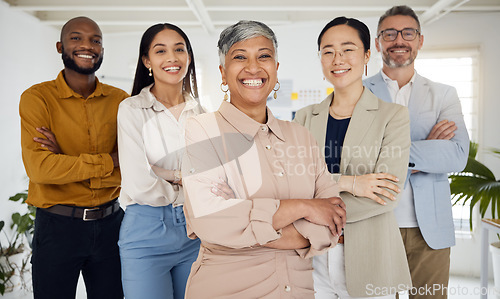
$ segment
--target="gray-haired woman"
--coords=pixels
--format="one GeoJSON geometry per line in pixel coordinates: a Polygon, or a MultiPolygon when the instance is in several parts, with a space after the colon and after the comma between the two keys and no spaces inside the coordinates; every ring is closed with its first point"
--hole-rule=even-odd
{"type": "Polygon", "coordinates": [[[321,253],[334,246],[345,223],[345,207],[339,196],[338,184],[331,180],[324,161],[314,139],[307,130],[298,124],[277,120],[266,106],[267,97],[277,85],[277,47],[276,38],[272,30],[263,23],[252,21],[241,21],[223,30],[218,45],[221,62],[222,86],[230,91],[230,102],[223,101],[218,112],[192,117],[186,125],[186,155],[182,166],[186,200],[185,207],[188,235],[202,239],[202,244],[198,258],[192,267],[186,291],[186,298],[314,298],[311,257],[321,253]],[[222,183],[214,186],[214,180],[222,183]]]}

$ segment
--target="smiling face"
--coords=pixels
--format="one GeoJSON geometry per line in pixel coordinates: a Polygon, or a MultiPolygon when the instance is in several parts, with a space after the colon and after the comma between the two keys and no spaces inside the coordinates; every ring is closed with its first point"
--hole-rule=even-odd
{"type": "Polygon", "coordinates": [[[173,30],[169,29],[164,29],[155,36],[149,48],[148,57],[143,57],[143,62],[146,68],[152,68],[152,71],[154,78],[156,84],[161,83],[172,85],[182,85],[182,81],[188,72],[188,67],[190,62],[190,58],[187,49],[186,43],[180,34],[173,30]]]}
{"type": "Polygon", "coordinates": [[[398,15],[385,18],[379,26],[377,35],[379,36],[375,39],[376,48],[382,55],[384,65],[390,68],[399,68],[408,66],[412,66],[417,55],[423,44],[423,36],[418,33],[417,36],[413,41],[407,41],[403,39],[401,34],[398,34],[394,41],[385,41],[379,34],[382,30],[391,29],[401,30],[408,28],[419,29],[417,22],[411,16],[398,15]]]}
{"type": "Polygon", "coordinates": [[[238,42],[232,45],[225,57],[225,67],[219,66],[222,76],[222,82],[227,84],[229,88],[231,96],[231,103],[241,110],[249,109],[252,107],[257,107],[266,106],[266,101],[268,96],[277,83],[277,72],[279,64],[275,61],[275,50],[272,41],[263,36],[259,36],[238,42]]]}
{"type": "Polygon", "coordinates": [[[62,57],[65,68],[81,74],[88,75],[95,73],[99,68],[102,62],[103,57],[102,34],[96,23],[89,19],[85,18],[77,18],[68,22],[64,27],[61,33],[61,40],[56,45],[58,52],[62,54],[62,57]]]}
{"type": "Polygon", "coordinates": [[[336,25],[327,30],[321,38],[320,49],[320,57],[324,76],[329,82],[333,84],[336,90],[347,88],[356,84],[362,86],[362,77],[364,69],[364,65],[368,62],[370,55],[370,51],[364,52],[363,44],[356,29],[346,25],[336,25]]]}

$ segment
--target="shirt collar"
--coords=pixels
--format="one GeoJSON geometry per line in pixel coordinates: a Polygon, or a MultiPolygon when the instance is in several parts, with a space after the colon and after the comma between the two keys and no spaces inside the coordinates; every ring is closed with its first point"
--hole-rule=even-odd
{"type": "MultiPolygon", "coordinates": [[[[381,74],[384,80],[387,84],[393,84],[395,82],[397,86],[397,80],[393,80],[386,75],[383,70],[380,70],[381,74]]],[[[410,80],[407,84],[408,85],[409,83],[411,87],[412,86],[415,80],[417,72],[415,70],[413,75],[410,80]]]]}
{"type": "MultiPolygon", "coordinates": [[[[145,109],[151,108],[156,111],[163,111],[167,109],[162,103],[158,101],[152,93],[151,88],[153,87],[154,83],[150,85],[145,87],[141,90],[139,99],[136,103],[137,107],[145,109]]],[[[186,104],[183,111],[193,110],[199,103],[187,92],[183,92],[183,94],[186,104]]]]}
{"type": "MultiPolygon", "coordinates": [[[[58,75],[55,81],[56,86],[60,97],[65,99],[74,97],[75,98],[82,98],[84,97],[71,89],[65,80],[64,75],[64,69],[58,75]]],[[[96,87],[94,91],[88,98],[89,99],[95,97],[101,96],[105,96],[110,95],[109,90],[105,89],[103,84],[99,81],[96,76],[96,87]]]]}
{"type": "Polygon", "coordinates": [[[262,124],[254,120],[237,108],[232,104],[226,101],[223,101],[218,111],[222,116],[225,119],[239,132],[244,135],[247,140],[252,140],[260,129],[265,126],[278,138],[284,142],[285,140],[283,133],[279,125],[278,120],[274,116],[271,111],[268,107],[266,107],[267,115],[267,120],[266,124],[262,124]]]}

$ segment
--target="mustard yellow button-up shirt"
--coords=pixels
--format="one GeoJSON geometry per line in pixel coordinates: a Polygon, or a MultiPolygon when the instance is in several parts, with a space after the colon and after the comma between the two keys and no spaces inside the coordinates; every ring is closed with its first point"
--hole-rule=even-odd
{"type": "Polygon", "coordinates": [[[35,85],[26,90],[21,96],[20,104],[22,156],[27,174],[30,179],[27,203],[44,209],[57,204],[92,207],[106,203],[119,195],[121,178],[119,168],[115,168],[110,154],[116,146],[117,132],[116,122],[118,106],[121,101],[128,97],[127,93],[120,89],[101,83],[97,79],[95,91],[86,99],[67,86],[62,70],[56,79],[35,85]],[[46,138],[35,129],[43,126],[52,131],[55,135],[63,154],[54,154],[33,140],[34,137],[46,138]]]}

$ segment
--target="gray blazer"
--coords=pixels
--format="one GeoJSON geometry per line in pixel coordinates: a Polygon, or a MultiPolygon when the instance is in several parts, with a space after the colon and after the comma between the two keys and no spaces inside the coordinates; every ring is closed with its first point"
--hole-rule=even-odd
{"type": "MultiPolygon", "coordinates": [[[[455,245],[455,237],[451,203],[450,189],[447,174],[449,172],[457,172],[463,170],[467,162],[469,147],[469,137],[465,126],[459,99],[455,88],[447,85],[434,82],[417,74],[414,81],[408,105],[411,125],[411,137],[410,160],[412,166],[409,170],[409,180],[412,185],[417,222],[424,239],[429,246],[434,249],[448,248],[455,245]],[[454,121],[457,127],[454,137],[450,140],[425,140],[434,125],[444,119],[454,121]],[[420,172],[411,174],[412,169],[420,170],[420,172]]],[[[387,86],[380,72],[364,81],[365,86],[386,102],[392,102],[387,86]]]]}
{"type": "MultiPolygon", "coordinates": [[[[393,294],[406,289],[412,284],[403,243],[393,211],[398,202],[382,197],[388,204],[383,206],[367,198],[354,196],[347,192],[342,192],[341,196],[347,207],[347,224],[345,228],[345,261],[347,289],[350,295],[355,297],[374,296],[373,289],[380,288],[393,294]]],[[[347,130],[341,154],[340,173],[347,175],[361,175],[371,173],[386,172],[396,175],[400,180],[397,186],[402,189],[406,178],[408,165],[410,142],[410,130],[408,108],[395,104],[387,103],[379,99],[366,88],[356,105],[347,130]]],[[[326,131],[329,109],[334,94],[330,94],[323,102],[303,108],[297,112],[294,121],[300,123],[310,130],[322,149],[325,145],[326,131]]],[[[333,176],[338,180],[338,175],[333,176]]]]}

